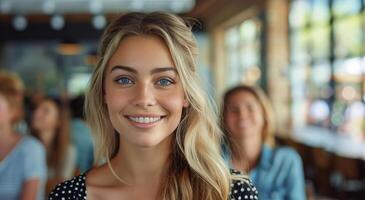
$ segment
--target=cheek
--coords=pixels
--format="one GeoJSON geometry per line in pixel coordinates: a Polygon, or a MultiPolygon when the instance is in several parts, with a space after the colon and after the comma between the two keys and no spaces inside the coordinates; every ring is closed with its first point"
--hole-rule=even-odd
{"type": "MultiPolygon", "coordinates": [[[[48,127],[56,128],[58,125],[59,120],[58,116],[56,116],[52,114],[49,114],[45,116],[44,118],[45,122],[46,120],[47,126],[48,127]]],[[[46,123],[42,121],[43,122],[37,122],[40,123],[46,123]]]]}
{"type": "Polygon", "coordinates": [[[265,120],[262,113],[256,112],[254,118],[256,119],[257,125],[261,128],[263,128],[265,121],[265,120]]]}
{"type": "Polygon", "coordinates": [[[234,127],[236,123],[236,117],[232,114],[227,113],[225,116],[225,120],[224,122],[225,124],[227,129],[231,131],[234,127]]]}
{"type": "Polygon", "coordinates": [[[235,114],[231,113],[227,113],[225,118],[225,122],[228,124],[232,124],[235,123],[237,118],[235,114]]]}
{"type": "Polygon", "coordinates": [[[172,96],[167,96],[160,100],[160,101],[163,105],[163,107],[164,107],[172,112],[176,113],[174,114],[179,114],[180,117],[182,112],[182,111],[185,105],[186,105],[186,100],[185,102],[184,97],[183,95],[179,96],[175,96],[171,95],[172,96]]]}
{"type": "Polygon", "coordinates": [[[12,113],[11,111],[7,106],[1,107],[1,104],[0,106],[0,117],[2,120],[6,119],[6,121],[11,121],[12,117],[12,113]]]}
{"type": "Polygon", "coordinates": [[[33,115],[32,118],[32,123],[34,124],[38,124],[45,119],[44,115],[38,110],[36,110],[33,115]]]}
{"type": "Polygon", "coordinates": [[[112,83],[110,83],[110,80],[106,80],[105,87],[103,103],[106,104],[107,108],[109,112],[121,106],[125,105],[125,102],[130,101],[129,99],[132,97],[132,94],[125,90],[121,91],[112,86],[112,83]]]}
{"type": "Polygon", "coordinates": [[[105,95],[105,99],[104,99],[108,112],[108,113],[119,112],[120,109],[126,105],[129,100],[130,95],[126,94],[122,95],[120,95],[116,93],[108,93],[106,94],[105,95]]]}
{"type": "Polygon", "coordinates": [[[9,113],[9,111],[6,105],[5,104],[1,104],[0,102],[0,115],[4,115],[8,113],[9,113]]]}

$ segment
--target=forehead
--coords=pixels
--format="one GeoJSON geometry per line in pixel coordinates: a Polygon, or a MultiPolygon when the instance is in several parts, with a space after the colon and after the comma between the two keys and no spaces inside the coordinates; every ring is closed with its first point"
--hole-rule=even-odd
{"type": "Polygon", "coordinates": [[[42,101],[39,105],[39,107],[46,108],[50,108],[56,110],[58,109],[57,106],[53,101],[49,100],[46,100],[42,101]]]}
{"type": "Polygon", "coordinates": [[[248,91],[243,90],[239,90],[234,92],[228,97],[228,104],[242,104],[251,103],[255,103],[259,104],[259,102],[255,95],[248,91]]]}
{"type": "Polygon", "coordinates": [[[117,49],[110,59],[108,63],[108,69],[116,65],[119,65],[131,67],[140,67],[144,68],[157,67],[175,67],[173,60],[170,53],[169,49],[163,40],[159,37],[151,35],[133,36],[127,36],[126,38],[122,39],[117,49]]]}

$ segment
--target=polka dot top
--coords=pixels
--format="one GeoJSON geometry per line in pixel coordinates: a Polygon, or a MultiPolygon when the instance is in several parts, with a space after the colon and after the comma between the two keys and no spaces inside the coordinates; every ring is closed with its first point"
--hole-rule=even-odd
{"type": "MultiPolygon", "coordinates": [[[[231,190],[229,196],[230,196],[229,199],[232,200],[257,200],[258,198],[258,192],[256,188],[252,183],[250,179],[247,178],[246,181],[233,181],[233,183],[231,185],[231,190]]],[[[241,174],[241,172],[231,169],[231,174],[241,174]]]]}
{"type": "MultiPolygon", "coordinates": [[[[75,177],[70,180],[64,182],[57,185],[54,190],[50,194],[48,200],[86,200],[87,198],[86,193],[87,195],[85,181],[86,174],[82,174],[75,177]]],[[[249,179],[246,181],[234,181],[231,185],[231,190],[229,200],[258,200],[258,192],[249,179]]],[[[239,174],[240,172],[232,170],[231,171],[232,174],[239,174]]]]}

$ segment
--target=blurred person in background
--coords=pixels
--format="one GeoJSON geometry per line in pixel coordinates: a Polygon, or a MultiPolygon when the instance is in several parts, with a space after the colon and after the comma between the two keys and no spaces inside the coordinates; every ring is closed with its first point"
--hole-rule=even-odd
{"type": "Polygon", "coordinates": [[[298,153],[289,147],[281,147],[275,146],[275,141],[274,136],[275,128],[273,111],[268,98],[260,88],[254,86],[240,85],[229,90],[225,93],[223,101],[221,123],[226,136],[226,142],[223,146],[224,156],[232,168],[249,174],[259,192],[259,199],[264,200],[299,200],[306,199],[304,177],[302,163],[301,159],[298,153]]]}
{"type": "Polygon", "coordinates": [[[93,142],[90,128],[87,124],[84,119],[84,95],[79,95],[72,99],[70,103],[72,117],[71,122],[71,134],[72,142],[77,150],[77,169],[80,173],[84,173],[84,172],[92,167],[93,163],[93,142]]]}
{"type": "Polygon", "coordinates": [[[4,71],[0,71],[0,200],[39,200],[44,199],[44,189],[47,173],[45,150],[42,144],[34,138],[28,135],[22,135],[16,132],[15,131],[14,126],[21,119],[20,115],[22,107],[23,101],[19,92],[19,88],[23,88],[21,80],[16,75],[4,71]]]}
{"type": "Polygon", "coordinates": [[[44,145],[46,149],[48,172],[48,179],[46,188],[47,194],[55,185],[61,181],[68,179],[74,175],[76,171],[76,150],[72,144],[70,138],[70,121],[68,104],[62,101],[49,97],[45,97],[37,106],[32,114],[31,125],[31,134],[40,140],[44,145]]]}
{"type": "Polygon", "coordinates": [[[32,115],[37,106],[46,96],[43,91],[44,90],[38,89],[35,89],[31,90],[27,90],[27,92],[25,95],[24,102],[25,106],[25,119],[28,125],[31,126],[31,123],[32,115]]]}

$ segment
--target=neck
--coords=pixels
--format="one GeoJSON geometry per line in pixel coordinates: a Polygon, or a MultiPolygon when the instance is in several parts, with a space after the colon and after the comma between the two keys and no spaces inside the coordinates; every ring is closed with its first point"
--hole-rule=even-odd
{"type": "Polygon", "coordinates": [[[118,152],[115,158],[111,162],[112,166],[119,177],[120,176],[127,184],[136,185],[160,185],[162,178],[167,170],[169,166],[169,158],[171,150],[170,139],[167,139],[158,145],[153,147],[138,147],[129,145],[125,143],[121,144],[118,152]]]}
{"type": "Polygon", "coordinates": [[[247,138],[243,138],[237,139],[235,143],[233,144],[232,145],[232,162],[235,168],[244,171],[248,173],[254,168],[256,167],[259,161],[260,154],[261,152],[261,148],[262,144],[261,137],[251,137],[247,138]]]}
{"type": "Polygon", "coordinates": [[[4,141],[8,141],[9,138],[12,138],[13,134],[11,127],[12,126],[0,126],[0,142],[2,141],[6,142],[4,141]]]}
{"type": "Polygon", "coordinates": [[[7,155],[16,144],[19,140],[21,138],[20,135],[14,133],[12,130],[11,126],[0,126],[0,161],[7,155]]]}
{"type": "Polygon", "coordinates": [[[55,134],[54,131],[46,130],[42,131],[39,132],[39,137],[40,139],[47,149],[52,145],[52,141],[54,137],[55,134]]]}

